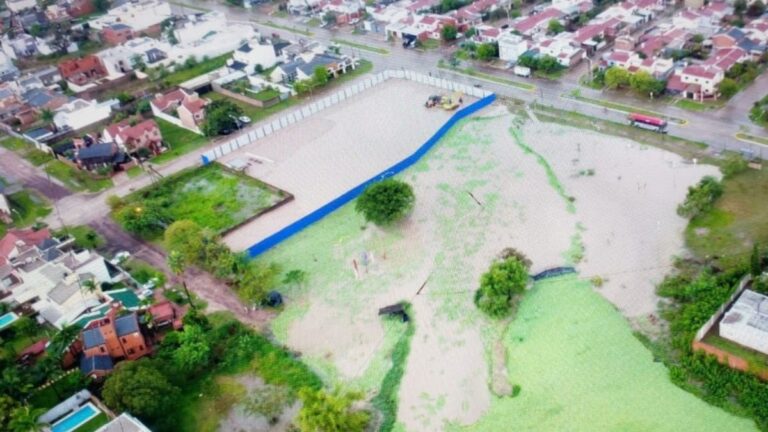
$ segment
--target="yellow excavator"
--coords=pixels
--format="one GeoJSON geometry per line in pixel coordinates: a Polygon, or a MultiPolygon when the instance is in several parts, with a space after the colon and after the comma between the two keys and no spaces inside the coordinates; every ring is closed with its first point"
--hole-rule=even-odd
{"type": "Polygon", "coordinates": [[[441,103],[442,108],[449,111],[454,110],[460,106],[463,102],[463,92],[454,92],[452,95],[442,98],[442,105],[441,103]]]}

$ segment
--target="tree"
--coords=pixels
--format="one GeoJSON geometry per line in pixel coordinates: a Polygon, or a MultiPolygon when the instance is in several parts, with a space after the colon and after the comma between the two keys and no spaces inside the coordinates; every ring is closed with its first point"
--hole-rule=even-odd
{"type": "Polygon", "coordinates": [[[322,18],[324,23],[328,25],[336,24],[337,20],[337,19],[336,15],[332,12],[329,11],[324,14],[322,18]]]}
{"type": "Polygon", "coordinates": [[[476,55],[479,60],[487,61],[498,56],[497,45],[490,43],[483,43],[478,46],[476,50],[476,55]]]}
{"type": "Polygon", "coordinates": [[[639,71],[629,76],[629,83],[631,88],[641,95],[658,95],[662,93],[665,87],[665,82],[654,78],[651,74],[645,71],[639,71]]]}
{"type": "Polygon", "coordinates": [[[164,234],[164,243],[167,250],[174,251],[180,255],[182,260],[187,263],[201,263],[203,256],[204,249],[203,229],[196,222],[189,220],[179,220],[171,224],[166,230],[164,234]]]}
{"type": "Polygon", "coordinates": [[[157,206],[149,205],[143,206],[139,204],[133,206],[125,206],[117,212],[116,217],[122,226],[128,231],[141,237],[148,238],[156,237],[163,233],[167,225],[167,221],[171,219],[166,214],[165,210],[157,206]]]}
{"type": "Polygon", "coordinates": [[[735,15],[740,16],[741,16],[746,12],[747,8],[747,1],[745,0],[736,0],[733,5],[735,15]]]}
{"type": "Polygon", "coordinates": [[[194,310],[196,310],[196,307],[193,301],[185,280],[182,276],[185,270],[186,262],[183,254],[176,250],[171,250],[168,256],[168,265],[172,272],[180,278],[182,282],[182,286],[190,306],[194,310]]]}
{"type": "Polygon", "coordinates": [[[143,56],[138,54],[134,54],[130,59],[133,69],[138,70],[144,71],[147,67],[145,62],[143,56]]]}
{"type": "Polygon", "coordinates": [[[17,400],[21,400],[33,390],[33,386],[30,382],[25,370],[20,369],[19,366],[5,366],[0,374],[0,394],[5,394],[10,396],[17,400]]]}
{"type": "Polygon", "coordinates": [[[12,418],[12,414],[14,410],[20,407],[19,402],[7,395],[2,394],[4,395],[0,395],[0,430],[10,430],[10,426],[9,424],[12,418]]]}
{"type": "Polygon", "coordinates": [[[135,361],[120,362],[113,372],[105,381],[102,393],[105,403],[111,408],[118,411],[126,411],[145,419],[157,419],[166,415],[168,411],[172,409],[179,391],[155,366],[149,358],[143,358],[135,361]]]}
{"type": "Polygon", "coordinates": [[[747,16],[755,18],[760,16],[764,14],[766,10],[766,6],[764,2],[760,0],[756,0],[751,3],[748,7],[746,11],[747,16]]]}
{"type": "Polygon", "coordinates": [[[185,327],[183,332],[178,335],[178,346],[173,352],[172,356],[175,366],[181,371],[188,375],[196,373],[208,366],[211,360],[211,346],[202,328],[198,326],[192,325],[185,327]]]}
{"type": "Polygon", "coordinates": [[[146,114],[150,112],[151,112],[151,106],[149,101],[144,99],[142,99],[137,103],[136,108],[138,113],[142,114],[146,114]]]}
{"type": "Polygon", "coordinates": [[[557,59],[549,55],[544,55],[536,60],[536,69],[542,71],[546,73],[553,73],[563,68],[563,67],[557,60],[557,59]]]}
{"type": "Polygon", "coordinates": [[[298,392],[303,404],[297,422],[301,432],[361,432],[365,430],[370,420],[370,414],[365,411],[353,409],[352,404],[360,399],[360,395],[355,393],[342,393],[339,389],[330,394],[323,390],[312,390],[307,387],[298,392]]]}
{"type": "Polygon", "coordinates": [[[693,218],[712,209],[716,200],[723,194],[723,188],[721,183],[715,178],[711,176],[705,176],[697,185],[689,187],[685,201],[677,207],[677,214],[683,217],[693,218]]]}
{"type": "Polygon", "coordinates": [[[46,430],[47,425],[44,423],[39,423],[37,419],[47,411],[44,409],[31,407],[27,405],[15,408],[11,413],[10,421],[8,425],[11,432],[41,432],[46,430]]]}
{"type": "Polygon", "coordinates": [[[406,216],[412,209],[416,198],[410,185],[404,182],[392,179],[387,179],[368,186],[363,192],[357,200],[355,207],[356,211],[363,214],[366,220],[374,223],[378,225],[388,225],[397,222],[406,216]]]}
{"type": "Polygon", "coordinates": [[[725,178],[730,178],[747,170],[748,168],[748,162],[744,158],[737,154],[729,154],[724,160],[721,165],[720,170],[725,178]]]}
{"type": "Polygon", "coordinates": [[[547,32],[550,34],[554,34],[555,35],[560,33],[564,31],[565,29],[563,25],[559,20],[553,19],[548,22],[547,32]]]}
{"type": "Polygon", "coordinates": [[[93,0],[93,2],[92,3],[96,10],[100,12],[105,12],[110,8],[110,4],[109,0],[93,0]]]}
{"type": "Polygon", "coordinates": [[[211,137],[234,130],[238,127],[236,119],[243,115],[242,109],[231,101],[225,100],[217,100],[209,104],[206,108],[206,115],[205,120],[202,126],[202,131],[206,136],[211,137]]]}
{"type": "Polygon", "coordinates": [[[719,90],[722,96],[727,99],[732,97],[734,95],[739,91],[739,86],[737,82],[733,79],[729,78],[724,78],[719,85],[719,90]]]}
{"type": "Polygon", "coordinates": [[[14,323],[13,327],[16,332],[20,335],[25,337],[29,337],[34,335],[37,331],[38,325],[33,319],[28,316],[22,316],[14,323]]]}
{"type": "Polygon", "coordinates": [[[313,76],[313,81],[316,86],[322,86],[327,84],[330,78],[330,75],[326,67],[319,66],[314,69],[313,76]]]}
{"type": "Polygon", "coordinates": [[[118,100],[121,106],[131,103],[135,98],[134,96],[126,92],[120,92],[116,97],[118,100]]]}
{"type": "Polygon", "coordinates": [[[279,268],[275,265],[270,265],[266,266],[251,262],[243,272],[238,281],[238,293],[245,301],[255,304],[261,304],[264,300],[269,290],[274,286],[276,277],[279,273],[279,268]]]}
{"type": "Polygon", "coordinates": [[[451,25],[447,25],[442,28],[441,32],[441,36],[443,40],[443,41],[448,42],[453,41],[457,38],[458,34],[458,31],[456,27],[451,25]]]}
{"type": "Polygon", "coordinates": [[[509,255],[508,257],[494,262],[486,273],[482,275],[479,288],[475,294],[474,302],[481,311],[494,318],[502,318],[508,315],[512,309],[513,301],[518,296],[524,292],[528,279],[528,265],[516,255],[509,255]]]}
{"type": "Polygon", "coordinates": [[[47,348],[48,355],[49,355],[56,359],[60,363],[64,355],[69,352],[75,355],[75,351],[71,344],[79,337],[81,329],[75,325],[68,325],[63,328],[53,336],[47,348]]]}
{"type": "Polygon", "coordinates": [[[605,76],[605,84],[607,88],[611,89],[615,89],[629,85],[630,79],[630,73],[626,70],[620,67],[612,66],[606,71],[605,76]]]}
{"type": "Polygon", "coordinates": [[[55,132],[57,131],[57,127],[54,121],[55,116],[54,112],[47,108],[46,108],[42,110],[40,115],[41,121],[50,126],[53,130],[55,132]]]}

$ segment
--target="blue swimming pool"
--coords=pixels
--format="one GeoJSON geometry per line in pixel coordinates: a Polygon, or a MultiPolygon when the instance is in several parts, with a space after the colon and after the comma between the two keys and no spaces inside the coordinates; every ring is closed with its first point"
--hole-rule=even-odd
{"type": "Polygon", "coordinates": [[[52,432],[68,432],[73,431],[83,424],[99,414],[100,410],[91,403],[86,404],[71,414],[65,417],[52,425],[52,432]]]}
{"type": "Polygon", "coordinates": [[[14,322],[18,319],[18,316],[14,313],[12,311],[0,316],[0,331],[14,322]]]}

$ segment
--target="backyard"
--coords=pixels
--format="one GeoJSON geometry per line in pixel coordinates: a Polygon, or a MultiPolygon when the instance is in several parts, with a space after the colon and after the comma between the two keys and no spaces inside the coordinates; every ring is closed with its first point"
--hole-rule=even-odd
{"type": "Polygon", "coordinates": [[[149,163],[164,164],[182,155],[204,146],[209,143],[208,138],[170,123],[162,119],[156,118],[155,120],[159,128],[164,141],[170,148],[165,152],[151,159],[149,163]]]}
{"type": "Polygon", "coordinates": [[[289,197],[287,193],[275,189],[256,179],[229,170],[216,163],[204,167],[187,169],[165,178],[153,185],[126,196],[121,204],[122,210],[116,212],[117,220],[125,224],[122,214],[139,213],[144,215],[153,214],[158,219],[153,222],[161,225],[168,225],[174,221],[188,219],[217,232],[225,231],[257,215],[289,197]]]}

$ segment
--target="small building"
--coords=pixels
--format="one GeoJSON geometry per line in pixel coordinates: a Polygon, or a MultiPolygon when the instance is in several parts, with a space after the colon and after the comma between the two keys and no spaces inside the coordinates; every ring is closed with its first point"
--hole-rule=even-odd
{"type": "Polygon", "coordinates": [[[98,429],[94,432],[150,432],[152,431],[148,428],[140,421],[126,412],[125,412],[120,415],[98,429]]]}
{"type": "Polygon", "coordinates": [[[164,327],[170,325],[177,330],[183,326],[182,322],[183,312],[181,309],[169,301],[164,301],[150,306],[149,313],[152,318],[152,325],[156,328],[164,327]]]}
{"type": "Polygon", "coordinates": [[[92,55],[63,61],[58,66],[62,78],[78,86],[83,86],[100,79],[106,77],[108,73],[98,56],[92,55]]]}
{"type": "Polygon", "coordinates": [[[525,39],[520,35],[510,32],[506,32],[500,36],[498,40],[499,54],[499,58],[504,61],[511,62],[517,62],[518,58],[529,50],[531,45],[530,41],[525,39]]]}
{"type": "Polygon", "coordinates": [[[756,292],[746,288],[725,314],[719,325],[719,335],[724,338],[743,346],[768,355],[768,296],[756,292]]]}
{"type": "Polygon", "coordinates": [[[335,77],[348,71],[356,68],[356,63],[351,57],[345,56],[339,56],[327,54],[303,53],[291,62],[279,65],[274,69],[270,75],[271,82],[278,82],[287,83],[309,79],[313,76],[315,69],[321,67],[326,68],[331,76],[335,77]]]}
{"type": "Polygon", "coordinates": [[[148,119],[132,126],[128,120],[111,125],[104,129],[102,136],[104,140],[117,143],[122,150],[130,154],[134,154],[141,149],[145,149],[154,154],[158,154],[162,146],[162,136],[159,128],[154,119],[148,119]]]}
{"type": "Polygon", "coordinates": [[[150,104],[153,114],[157,117],[199,134],[201,133],[199,126],[205,119],[205,106],[210,102],[206,99],[202,99],[196,92],[188,92],[180,88],[164,94],[156,95],[150,104]]]}
{"type": "Polygon", "coordinates": [[[74,155],[74,162],[81,168],[89,170],[100,168],[113,168],[127,162],[128,160],[127,155],[120,149],[116,143],[110,142],[97,142],[85,147],[76,149],[74,155]]]}
{"type": "Polygon", "coordinates": [[[5,54],[0,51],[0,82],[4,82],[11,81],[15,79],[19,76],[19,70],[14,64],[11,59],[5,54]]]}
{"type": "Polygon", "coordinates": [[[149,354],[150,349],[145,338],[140,329],[137,314],[133,312],[120,316],[118,315],[119,307],[112,307],[105,318],[91,322],[81,333],[81,340],[83,344],[83,354],[85,358],[101,356],[107,356],[114,361],[127,360],[135,360],[149,354]]]}
{"type": "Polygon", "coordinates": [[[111,24],[103,28],[100,33],[100,36],[103,42],[110,45],[119,45],[133,39],[134,35],[133,29],[129,26],[121,23],[114,23],[116,24],[111,24]]]}
{"type": "Polygon", "coordinates": [[[247,74],[253,74],[257,68],[264,70],[269,68],[281,61],[285,60],[282,51],[283,44],[274,44],[271,40],[263,39],[254,39],[245,43],[235,50],[233,54],[231,68],[241,70],[247,74]]]}

